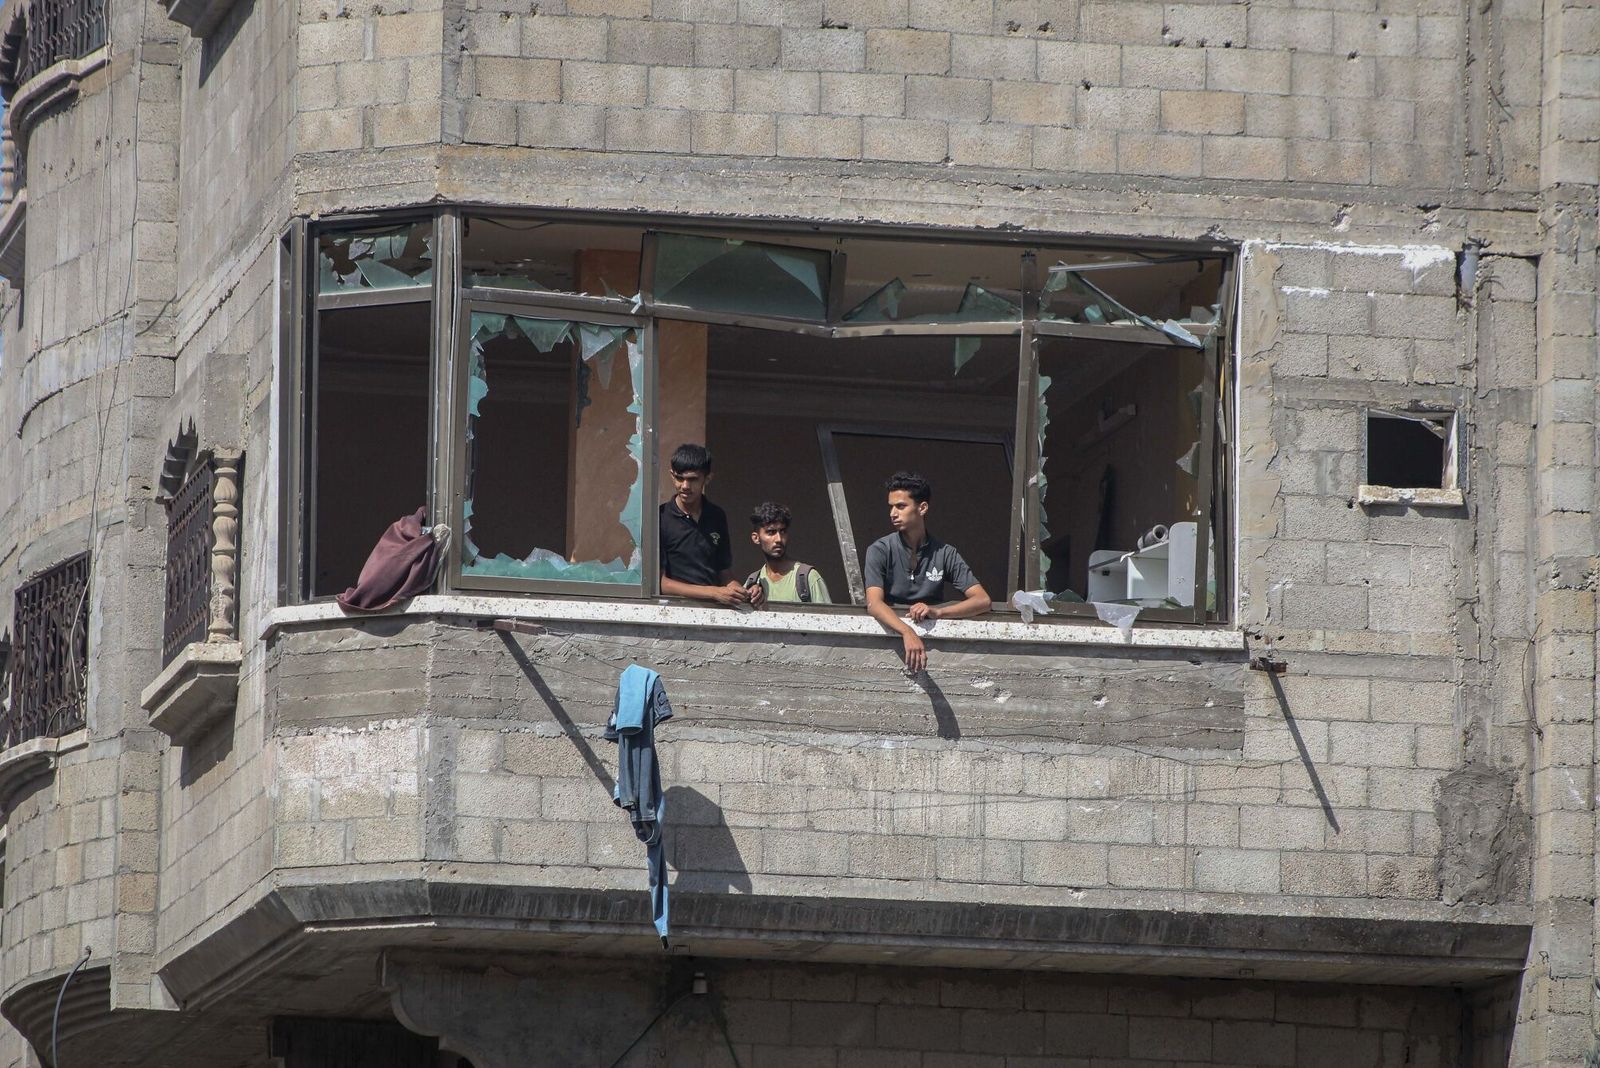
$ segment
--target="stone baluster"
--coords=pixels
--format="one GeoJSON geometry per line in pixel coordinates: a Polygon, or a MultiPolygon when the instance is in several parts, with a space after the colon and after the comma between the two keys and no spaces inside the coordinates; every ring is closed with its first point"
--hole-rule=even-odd
{"type": "Polygon", "coordinates": [[[214,541],[211,557],[211,586],[207,641],[230,641],[236,639],[238,530],[240,453],[219,451],[214,454],[214,471],[212,521],[214,541]]]}

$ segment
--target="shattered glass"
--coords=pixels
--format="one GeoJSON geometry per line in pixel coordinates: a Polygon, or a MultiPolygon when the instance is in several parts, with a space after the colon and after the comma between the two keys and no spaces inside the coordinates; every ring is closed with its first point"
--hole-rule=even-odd
{"type": "Polygon", "coordinates": [[[849,325],[977,322],[990,323],[1018,323],[1022,317],[1023,254],[1019,248],[936,242],[911,243],[873,238],[848,238],[841,241],[846,275],[841,323],[849,325]]]}
{"type": "Polygon", "coordinates": [[[1041,293],[1040,320],[1114,326],[1142,326],[1162,332],[1180,344],[1200,349],[1202,342],[1192,328],[1214,324],[1220,311],[1220,302],[1204,307],[1188,303],[1184,298],[1189,292],[1203,292],[1214,299],[1219,278],[1213,261],[1164,263],[1127,264],[1105,269],[1106,264],[1057,262],[1045,269],[1041,293]]]}
{"type": "Polygon", "coordinates": [[[642,351],[635,327],[482,312],[472,313],[467,364],[466,487],[462,528],[463,575],[632,585],[641,583],[642,455],[642,351]]]}
{"type": "Polygon", "coordinates": [[[639,292],[638,265],[642,230],[635,227],[546,221],[523,218],[468,215],[463,219],[460,258],[464,286],[582,294],[631,299],[639,292]]]}
{"type": "Polygon", "coordinates": [[[1056,596],[1157,607],[1177,607],[1194,603],[1194,527],[1203,501],[1200,476],[1206,358],[1190,348],[1043,337],[1039,345],[1039,374],[1036,392],[1039,464],[1030,479],[1036,491],[1039,588],[1056,596]],[[1187,550],[1168,531],[1186,524],[1187,550]],[[1051,489],[1060,503],[1051,508],[1051,489]]]}
{"type": "Polygon", "coordinates": [[[428,286],[432,284],[433,256],[432,243],[433,223],[426,220],[390,226],[319,233],[319,293],[326,294],[363,290],[393,290],[428,286]]]}
{"type": "Polygon", "coordinates": [[[826,318],[832,259],[828,251],[737,240],[664,233],[657,235],[653,279],[655,301],[704,311],[769,316],[820,322],[826,318]]]}

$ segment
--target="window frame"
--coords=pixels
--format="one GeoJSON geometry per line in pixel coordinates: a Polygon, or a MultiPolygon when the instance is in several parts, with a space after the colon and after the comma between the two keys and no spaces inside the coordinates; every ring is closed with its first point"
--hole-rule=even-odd
{"type": "MultiPolygon", "coordinates": [[[[464,492],[465,353],[472,310],[636,327],[644,356],[640,388],[643,476],[639,551],[644,572],[638,585],[460,575],[461,538],[455,537],[436,586],[440,592],[522,592],[605,600],[660,599],[658,533],[652,508],[660,494],[657,366],[657,325],[664,319],[790,332],[821,338],[1016,336],[1019,364],[1013,444],[1010,591],[1039,588],[1037,385],[1040,343],[1046,337],[1192,347],[1149,325],[1077,323],[1041,318],[1039,256],[1071,251],[1136,254],[1154,265],[1186,260],[1218,262],[1221,276],[1214,322],[1183,325],[1198,341],[1205,366],[1196,482],[1203,490],[1196,515],[1196,586],[1193,607],[1141,609],[1141,621],[1226,626],[1232,619],[1234,509],[1238,504],[1233,456],[1237,365],[1238,247],[1224,242],[1138,241],[1051,234],[1012,234],[960,229],[916,229],[880,224],[814,224],[755,218],[736,228],[712,219],[633,213],[451,204],[290,221],[280,246],[281,393],[279,466],[281,513],[279,597],[283,605],[328,600],[308,593],[314,562],[316,447],[304,437],[313,425],[319,312],[336,308],[431,302],[429,515],[459,525],[464,492]],[[1018,252],[1023,308],[1019,321],[844,323],[847,255],[836,246],[831,253],[826,323],[702,310],[654,301],[653,250],[659,232],[803,245],[857,238],[926,243],[1011,246],[1018,252]],[[640,291],[634,299],[464,284],[459,256],[465,215],[624,227],[640,230],[640,291]],[[431,286],[322,295],[318,290],[320,232],[432,218],[434,268],[431,286]],[[1214,558],[1215,608],[1207,610],[1208,546],[1214,558]]],[[[1091,603],[1056,602],[1048,619],[1075,621],[1096,616],[1091,603]]],[[[1011,604],[996,602],[997,614],[1014,614],[1011,604]]],[[[773,606],[778,610],[819,610],[814,606],[773,606]]]]}

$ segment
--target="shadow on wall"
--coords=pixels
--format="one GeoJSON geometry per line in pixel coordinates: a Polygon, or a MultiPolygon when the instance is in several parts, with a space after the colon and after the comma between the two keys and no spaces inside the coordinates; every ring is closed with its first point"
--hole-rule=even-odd
{"type": "Polygon", "coordinates": [[[670,866],[678,873],[670,886],[677,892],[698,893],[752,892],[752,882],[736,841],[720,806],[692,787],[670,786],[666,792],[666,827],[670,866]]]}

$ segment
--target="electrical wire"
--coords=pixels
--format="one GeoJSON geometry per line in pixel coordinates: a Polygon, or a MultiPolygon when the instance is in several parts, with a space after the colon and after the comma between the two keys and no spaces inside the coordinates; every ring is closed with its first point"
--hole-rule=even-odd
{"type": "Polygon", "coordinates": [[[68,988],[80,969],[88,962],[92,954],[92,947],[85,945],[83,954],[66,976],[58,993],[52,1018],[51,1035],[51,1068],[60,1068],[57,1044],[58,1040],[60,1014],[65,995],[68,988]]]}

